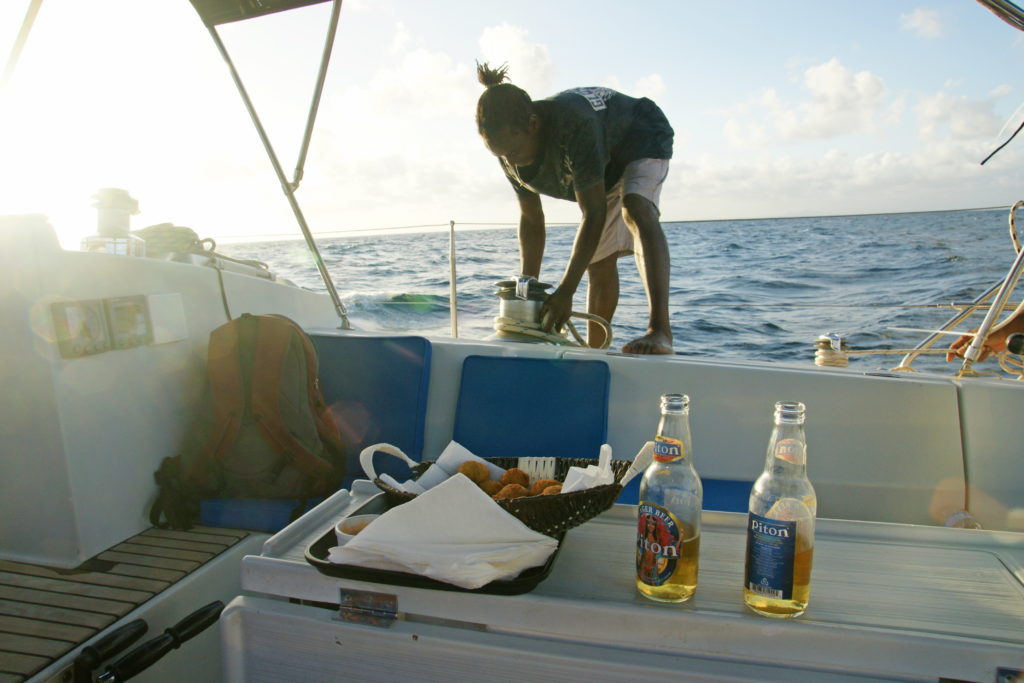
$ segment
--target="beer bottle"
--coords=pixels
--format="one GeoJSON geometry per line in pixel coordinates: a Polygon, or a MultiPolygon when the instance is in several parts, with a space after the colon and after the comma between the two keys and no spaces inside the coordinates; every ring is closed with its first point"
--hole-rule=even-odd
{"type": "Polygon", "coordinates": [[[664,602],[682,602],[692,597],[697,587],[702,499],[702,485],[693,465],[692,443],[688,420],[689,398],[681,394],[666,394],[661,397],[661,415],[656,437],[653,460],[642,477],[639,492],[636,563],[636,585],[639,592],[649,599],[664,602]]]}
{"type": "Polygon", "coordinates": [[[804,432],[805,406],[797,402],[780,402],[775,404],[774,425],[768,448],[764,470],[754,484],[750,495],[747,529],[746,563],[744,577],[744,599],[747,606],[758,614],[779,618],[797,617],[804,612],[809,601],[816,509],[816,495],[806,473],[806,441],[804,432]]]}

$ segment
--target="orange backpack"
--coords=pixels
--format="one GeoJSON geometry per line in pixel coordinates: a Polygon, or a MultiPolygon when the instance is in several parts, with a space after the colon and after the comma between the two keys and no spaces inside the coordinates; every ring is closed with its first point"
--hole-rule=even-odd
{"type": "Polygon", "coordinates": [[[300,498],[296,513],[305,508],[307,498],[326,495],[337,489],[344,477],[345,456],[337,425],[319,387],[317,354],[309,337],[297,324],[284,316],[245,314],[212,331],[208,349],[206,390],[194,424],[179,455],[165,459],[155,476],[161,491],[149,514],[153,525],[188,529],[199,517],[199,502],[205,498],[300,498]]]}

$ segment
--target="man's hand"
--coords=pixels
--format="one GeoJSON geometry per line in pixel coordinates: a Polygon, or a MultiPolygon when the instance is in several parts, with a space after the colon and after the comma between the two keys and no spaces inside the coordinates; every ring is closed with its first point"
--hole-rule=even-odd
{"type": "Polygon", "coordinates": [[[541,327],[546,332],[554,331],[559,333],[572,314],[573,294],[559,287],[547,299],[540,309],[541,327]]]}
{"type": "MultiPolygon", "coordinates": [[[[979,355],[976,361],[981,362],[990,356],[1006,350],[1005,333],[992,332],[981,347],[979,355]]],[[[965,334],[952,343],[948,349],[946,355],[946,361],[950,362],[958,358],[964,358],[968,348],[975,337],[975,334],[965,334]]]]}

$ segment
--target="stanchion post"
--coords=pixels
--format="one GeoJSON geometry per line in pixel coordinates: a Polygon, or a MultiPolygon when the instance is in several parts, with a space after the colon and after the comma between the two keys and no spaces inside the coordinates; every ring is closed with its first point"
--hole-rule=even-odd
{"type": "Polygon", "coordinates": [[[458,338],[457,305],[456,278],[456,254],[455,221],[450,219],[449,242],[450,284],[450,311],[451,333],[454,338],[458,338]]]}

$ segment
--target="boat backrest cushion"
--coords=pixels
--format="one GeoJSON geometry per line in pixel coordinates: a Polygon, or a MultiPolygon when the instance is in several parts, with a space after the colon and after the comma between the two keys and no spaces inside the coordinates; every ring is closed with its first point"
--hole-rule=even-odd
{"type": "MultiPolygon", "coordinates": [[[[343,486],[348,489],[354,479],[365,478],[358,461],[360,452],[367,446],[383,442],[396,446],[416,461],[422,457],[424,426],[431,362],[431,344],[427,339],[417,336],[365,336],[340,333],[335,335],[312,334],[320,359],[320,378],[323,395],[339,427],[342,441],[346,447],[348,458],[347,474],[343,486]]],[[[396,477],[409,478],[408,467],[396,459],[379,456],[375,462],[378,474],[386,472],[396,477]]]]}
{"type": "Polygon", "coordinates": [[[609,376],[607,364],[600,360],[570,360],[558,358],[497,357],[473,355],[466,357],[463,363],[453,433],[454,440],[481,457],[554,456],[576,458],[597,458],[600,447],[607,440],[609,376]]]}

